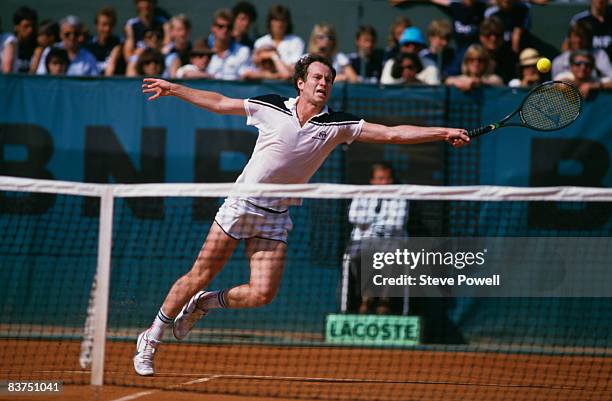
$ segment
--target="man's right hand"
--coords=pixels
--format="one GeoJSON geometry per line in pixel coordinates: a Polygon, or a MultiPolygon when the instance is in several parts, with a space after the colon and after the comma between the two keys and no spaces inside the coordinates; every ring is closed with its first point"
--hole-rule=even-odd
{"type": "Polygon", "coordinates": [[[154,100],[160,97],[164,96],[168,96],[172,95],[172,88],[176,85],[161,79],[151,78],[143,78],[142,90],[144,94],[153,93],[147,100],[154,100]]]}

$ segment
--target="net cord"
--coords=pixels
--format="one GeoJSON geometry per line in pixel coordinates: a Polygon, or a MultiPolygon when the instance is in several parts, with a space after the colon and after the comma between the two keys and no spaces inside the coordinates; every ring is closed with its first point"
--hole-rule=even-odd
{"type": "Polygon", "coordinates": [[[231,196],[292,197],[326,199],[376,198],[381,197],[420,200],[489,201],[523,201],[612,202],[612,188],[583,187],[573,186],[538,187],[519,187],[480,185],[470,186],[384,185],[355,185],[316,183],[306,184],[250,184],[216,183],[158,184],[97,184],[0,176],[0,191],[50,193],[98,197],[110,189],[115,198],[162,197],[224,197],[231,196]]]}

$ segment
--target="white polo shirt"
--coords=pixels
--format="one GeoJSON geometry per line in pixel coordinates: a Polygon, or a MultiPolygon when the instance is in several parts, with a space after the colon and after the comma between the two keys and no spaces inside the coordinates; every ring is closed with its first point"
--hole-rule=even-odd
{"type": "MultiPolygon", "coordinates": [[[[348,113],[331,111],[326,105],[321,113],[313,117],[301,127],[296,111],[297,98],[285,98],[278,95],[265,95],[244,100],[244,105],[247,115],[247,125],[255,126],[260,132],[251,158],[238,178],[236,183],[264,183],[297,184],[308,182],[327,157],[339,143],[352,143],[360,134],[365,120],[348,113]]],[[[291,205],[301,205],[301,199],[276,199],[260,198],[246,198],[251,203],[278,211],[284,211],[291,205]]]]}

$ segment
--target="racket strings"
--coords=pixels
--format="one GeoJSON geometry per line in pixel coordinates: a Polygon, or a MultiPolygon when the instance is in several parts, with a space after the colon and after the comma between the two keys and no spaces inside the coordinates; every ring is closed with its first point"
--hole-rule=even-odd
{"type": "Polygon", "coordinates": [[[574,86],[561,82],[552,82],[548,85],[544,85],[538,88],[529,94],[522,107],[520,114],[523,123],[534,129],[543,130],[555,130],[566,126],[575,120],[578,116],[580,112],[582,99],[578,91],[574,86]]]}

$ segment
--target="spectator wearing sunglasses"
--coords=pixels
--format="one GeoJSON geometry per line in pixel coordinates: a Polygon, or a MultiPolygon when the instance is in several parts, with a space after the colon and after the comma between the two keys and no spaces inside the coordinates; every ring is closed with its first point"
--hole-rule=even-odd
{"type": "Polygon", "coordinates": [[[464,55],[464,60],[462,66],[462,74],[458,76],[454,76],[447,78],[445,84],[454,86],[463,91],[469,91],[473,89],[484,85],[495,86],[503,86],[503,80],[497,75],[490,72],[490,68],[491,60],[488,52],[480,45],[474,44],[467,49],[464,55]]]}
{"type": "Polygon", "coordinates": [[[229,80],[238,80],[250,62],[250,49],[246,46],[241,45],[235,41],[232,35],[234,17],[230,9],[221,9],[215,13],[211,30],[214,40],[212,48],[213,54],[207,69],[207,73],[212,77],[216,79],[229,80]]]}
{"type": "Polygon", "coordinates": [[[555,76],[555,80],[560,80],[569,82],[573,84],[578,88],[585,99],[590,98],[596,91],[601,90],[612,89],[612,79],[609,77],[600,77],[593,74],[593,70],[595,66],[595,60],[591,52],[584,50],[578,50],[571,53],[570,58],[570,71],[555,76]]]}
{"type": "Polygon", "coordinates": [[[394,79],[398,80],[398,83],[406,85],[423,84],[425,83],[418,78],[418,74],[422,71],[423,67],[420,57],[414,53],[401,53],[395,57],[395,61],[393,65],[391,74],[394,79]]]}
{"type": "MultiPolygon", "coordinates": [[[[70,62],[65,75],[72,76],[95,76],[99,75],[99,71],[96,58],[89,51],[82,47],[79,41],[79,36],[81,32],[82,26],[81,20],[77,17],[73,15],[69,15],[60,20],[60,36],[61,42],[58,46],[66,51],[70,62]]],[[[43,75],[48,73],[46,66],[46,58],[50,52],[46,51],[41,58],[41,61],[37,70],[37,74],[43,75]]]]}
{"type": "Polygon", "coordinates": [[[335,80],[337,82],[341,81],[358,82],[359,78],[356,72],[351,65],[348,57],[343,53],[338,50],[338,44],[336,31],[332,24],[323,22],[314,25],[309,42],[308,53],[327,58],[332,62],[333,67],[337,72],[335,80]]]}
{"type": "Polygon", "coordinates": [[[588,22],[582,21],[578,21],[568,29],[567,45],[569,50],[565,51],[554,59],[552,65],[552,76],[555,77],[565,72],[570,72],[570,57],[573,52],[580,50],[588,51],[592,55],[594,62],[594,67],[592,71],[595,77],[598,74],[603,77],[612,78],[612,66],[609,58],[605,50],[599,49],[594,49],[592,45],[593,37],[593,31],[588,22]]]}

